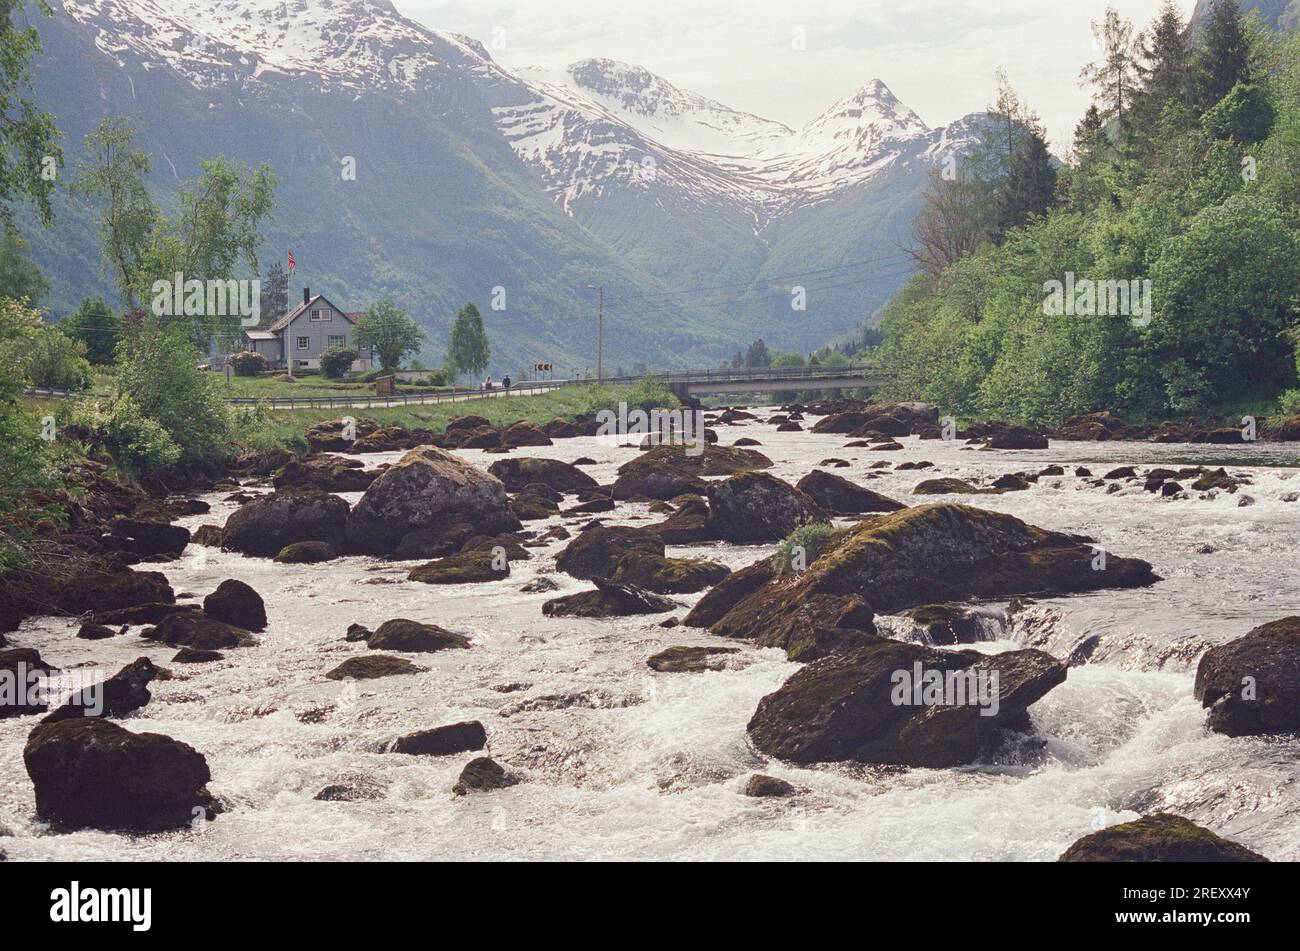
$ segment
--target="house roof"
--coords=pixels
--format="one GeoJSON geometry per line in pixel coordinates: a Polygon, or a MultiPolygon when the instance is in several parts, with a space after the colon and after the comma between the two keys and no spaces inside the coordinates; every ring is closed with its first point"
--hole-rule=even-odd
{"type": "Polygon", "coordinates": [[[252,340],[276,340],[276,335],[269,331],[247,331],[246,336],[252,340]]]}
{"type": "Polygon", "coordinates": [[[359,314],[345,312],[322,295],[318,294],[310,298],[307,302],[299,304],[269,326],[268,332],[275,334],[284,330],[299,316],[305,311],[319,302],[324,302],[340,313],[351,323],[356,323],[359,314]]]}

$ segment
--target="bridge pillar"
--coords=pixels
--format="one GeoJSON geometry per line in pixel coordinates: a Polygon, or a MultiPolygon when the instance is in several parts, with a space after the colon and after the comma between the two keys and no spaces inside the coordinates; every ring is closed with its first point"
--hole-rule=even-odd
{"type": "Polygon", "coordinates": [[[691,407],[693,409],[699,409],[702,405],[698,399],[689,392],[689,385],[684,382],[669,382],[667,385],[669,390],[680,400],[683,405],[691,407]]]}

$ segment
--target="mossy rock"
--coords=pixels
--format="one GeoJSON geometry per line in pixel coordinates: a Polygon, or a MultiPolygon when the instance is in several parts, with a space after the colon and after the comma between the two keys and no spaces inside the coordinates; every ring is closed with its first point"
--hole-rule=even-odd
{"type": "Polygon", "coordinates": [[[717,584],[731,573],[727,566],[703,559],[670,558],[644,551],[632,551],[621,559],[612,579],[617,582],[631,584],[661,594],[676,594],[697,592],[717,584]]]}
{"type": "Polygon", "coordinates": [[[457,584],[489,582],[507,578],[510,573],[508,552],[504,559],[498,559],[498,554],[491,550],[479,551],[466,551],[416,567],[408,574],[408,580],[431,584],[457,584]]]}
{"type": "Polygon", "coordinates": [[[1268,862],[1266,858],[1239,844],[1223,838],[1185,818],[1171,814],[1155,814],[1136,821],[1115,826],[1083,837],[1070,846],[1059,858],[1059,862],[1268,862]]]}
{"type": "Polygon", "coordinates": [[[400,618],[384,622],[366,641],[372,649],[417,653],[434,652],[445,649],[466,649],[471,646],[468,638],[433,625],[400,618]]]}
{"type": "Polygon", "coordinates": [[[428,668],[421,667],[404,658],[382,655],[364,655],[349,658],[324,675],[327,679],[336,680],[354,679],[359,680],[376,679],[385,677],[426,672],[428,668]]]}
{"type": "Polygon", "coordinates": [[[722,670],[726,665],[725,656],[740,653],[738,648],[675,646],[666,649],[648,658],[647,666],[656,671],[667,673],[686,673],[722,670]]]}
{"type": "Polygon", "coordinates": [[[316,541],[307,541],[290,544],[286,546],[275,556],[274,561],[285,564],[313,564],[326,562],[339,558],[339,553],[335,548],[326,542],[316,541]]]}

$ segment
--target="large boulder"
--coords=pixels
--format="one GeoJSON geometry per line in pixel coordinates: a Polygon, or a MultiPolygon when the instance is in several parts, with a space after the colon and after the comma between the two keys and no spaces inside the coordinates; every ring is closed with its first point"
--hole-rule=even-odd
{"type": "Polygon", "coordinates": [[[114,550],[130,552],[143,557],[163,556],[173,558],[178,557],[190,542],[191,534],[188,529],[165,522],[125,517],[118,517],[113,520],[110,536],[104,539],[105,547],[114,550]]]}
{"type": "Polygon", "coordinates": [[[647,659],[647,666],[658,672],[671,673],[690,673],[723,670],[726,666],[728,656],[740,653],[738,648],[707,647],[699,646],[673,646],[657,653],[647,659]]]}
{"type": "Polygon", "coordinates": [[[468,638],[433,625],[400,618],[386,621],[366,640],[369,647],[378,650],[387,650],[414,653],[428,653],[446,649],[465,649],[471,646],[468,638]]]}
{"type": "Polygon", "coordinates": [[[985,449],[994,450],[1012,450],[1047,449],[1049,444],[1048,438],[1035,430],[1024,427],[1008,426],[990,434],[985,439],[985,449]]]}
{"type": "Polygon", "coordinates": [[[1083,837],[1070,846],[1059,858],[1059,862],[1252,862],[1268,862],[1266,858],[1239,844],[1223,838],[1183,817],[1163,813],[1146,816],[1136,821],[1114,826],[1083,837]]]}
{"type": "Polygon", "coordinates": [[[188,826],[196,817],[215,818],[215,803],[205,787],[212,777],[204,757],[188,745],[158,733],[132,733],[104,719],[81,717],[38,726],[30,735],[22,757],[34,787],[37,816],[62,828],[94,828],[108,830],[154,831],[188,826]]]}
{"type": "Polygon", "coordinates": [[[730,569],[725,565],[703,559],[689,558],[669,558],[646,551],[631,551],[620,560],[612,580],[616,582],[634,585],[659,594],[677,594],[698,592],[716,584],[730,574],[730,569]]]}
{"type": "Polygon", "coordinates": [[[352,420],[346,418],[315,423],[305,431],[306,441],[311,448],[319,452],[336,452],[349,451],[357,439],[367,436],[379,428],[377,423],[370,419],[352,420]]]}
{"type": "Polygon", "coordinates": [[[722,580],[699,601],[683,620],[683,624],[693,627],[709,627],[717,622],[740,602],[768,584],[775,575],[775,569],[771,558],[764,558],[759,561],[731,574],[722,580]]]}
{"type": "Polygon", "coordinates": [[[510,573],[509,562],[503,546],[499,556],[491,550],[464,551],[416,567],[409,572],[408,580],[431,584],[456,584],[490,582],[507,578],[510,573]]]}
{"type": "Polygon", "coordinates": [[[620,467],[613,488],[613,497],[620,500],[643,497],[667,501],[683,494],[703,494],[706,488],[703,478],[771,468],[772,462],[763,454],[751,449],[706,445],[702,451],[688,451],[687,446],[657,446],[620,467]]]}
{"type": "Polygon", "coordinates": [[[390,752],[412,755],[443,756],[483,749],[487,743],[487,735],[481,721],[467,721],[415,732],[398,738],[390,747],[390,752]]]}
{"type": "Polygon", "coordinates": [[[518,783],[519,779],[511,774],[489,757],[477,757],[465,766],[453,788],[453,793],[459,797],[474,792],[483,792],[507,788],[518,783]]]}
{"type": "Polygon", "coordinates": [[[663,557],[665,549],[663,540],[633,528],[597,526],[579,534],[558,555],[556,565],[559,570],[579,579],[612,578],[624,556],[634,551],[642,552],[663,557]]]}
{"type": "Polygon", "coordinates": [[[675,602],[637,587],[595,578],[596,589],[562,597],[545,602],[542,609],[545,616],[598,618],[662,613],[674,610],[677,606],[675,602]]]}
{"type": "Polygon", "coordinates": [[[450,452],[433,447],[422,447],[408,453],[382,473],[368,488],[347,519],[347,540],[353,549],[367,553],[389,555],[396,551],[407,534],[449,524],[468,523],[483,535],[514,530],[519,524],[508,512],[505,487],[499,479],[471,465],[450,452]]]}
{"type": "Polygon", "coordinates": [[[272,482],[276,489],[304,488],[327,492],[342,492],[365,491],[378,475],[377,471],[364,469],[360,460],[343,458],[339,456],[326,454],[299,459],[292,459],[273,476],[272,482]]]}
{"type": "Polygon", "coordinates": [[[192,611],[183,611],[168,615],[154,627],[143,630],[141,636],[176,648],[188,647],[200,650],[217,650],[245,646],[255,646],[257,640],[246,630],[192,611]]]}
{"type": "Polygon", "coordinates": [[[1259,626],[1237,639],[1206,651],[1198,664],[1194,689],[1195,698],[1210,709],[1207,724],[1211,730],[1233,736],[1300,733],[1300,616],[1292,616],[1259,626]]]}
{"type": "Polygon", "coordinates": [[[288,545],[304,541],[324,541],[339,551],[345,546],[347,537],[348,504],[337,496],[313,491],[274,492],[250,501],[231,514],[222,531],[222,549],[253,556],[272,558],[288,545]]]}
{"type": "Polygon", "coordinates": [[[550,437],[535,423],[521,420],[510,425],[501,431],[501,445],[509,447],[540,446],[547,446],[552,444],[550,437]]]}
{"type": "Polygon", "coordinates": [[[40,565],[8,571],[0,585],[0,631],[15,630],[24,617],[36,615],[76,616],[91,612],[107,612],[152,604],[175,604],[175,594],[166,577],[159,572],[135,570],[120,563],[117,556],[99,556],[70,553],[68,557],[45,560],[40,565]]]}
{"type": "Polygon", "coordinates": [[[792,762],[807,763],[855,760],[860,762],[941,768],[971,762],[999,741],[1004,731],[1025,729],[1025,710],[1066,677],[1065,665],[1041,651],[1015,651],[1000,655],[981,655],[970,652],[941,651],[917,644],[872,638],[853,647],[833,653],[799,670],[775,692],[763,698],[748,726],[749,736],[759,751],[792,762]]]}
{"type": "Polygon", "coordinates": [[[1097,551],[1086,539],[1034,527],[1010,515],[986,511],[959,504],[931,504],[890,514],[834,537],[827,551],[798,576],[798,584],[806,591],[846,595],[856,593],[866,598],[878,613],[892,613],[918,605],[979,599],[1003,599],[1021,595],[1055,595],[1113,588],[1146,587],[1159,580],[1148,563],[1108,553],[1102,568],[1097,568],[1097,551]]]}
{"type": "Polygon", "coordinates": [[[264,602],[260,595],[249,585],[236,579],[227,579],[205,598],[203,604],[204,613],[214,619],[250,631],[262,631],[266,628],[267,620],[264,602]]]}
{"type": "Polygon", "coordinates": [[[426,672],[428,668],[420,667],[404,658],[385,655],[363,655],[349,658],[325,674],[326,679],[337,680],[363,680],[426,672]]]}
{"type": "Polygon", "coordinates": [[[802,523],[827,520],[827,513],[806,494],[788,483],[766,472],[745,472],[710,485],[708,491],[710,510],[708,525],[714,537],[734,543],[769,542],[782,540],[802,523]]]}
{"type": "MultiPolygon", "coordinates": [[[[1022,595],[1074,593],[1108,588],[1143,587],[1159,580],[1146,562],[1108,555],[1101,571],[1095,550],[1082,539],[1029,526],[1014,517],[959,505],[939,504],[902,510],[830,535],[821,554],[802,571],[786,571],[744,595],[709,625],[712,634],[753,639],[763,646],[783,646],[793,654],[801,645],[800,626],[871,631],[870,613],[893,614],[913,607],[949,602],[1004,599],[1022,595]]],[[[697,611],[706,608],[716,593],[721,598],[746,572],[739,572],[700,601],[697,611]]],[[[813,645],[817,654],[834,644],[813,645]]]]}
{"type": "Polygon", "coordinates": [[[687,545],[710,540],[708,525],[709,509],[707,502],[703,498],[689,497],[680,501],[676,510],[663,521],[640,529],[644,534],[653,535],[667,545],[687,545]]]}
{"type": "Polygon", "coordinates": [[[597,481],[574,465],[559,460],[538,458],[514,458],[497,460],[489,467],[488,472],[499,479],[509,492],[517,492],[530,484],[543,484],[563,493],[575,493],[598,487],[597,481]]]}
{"type": "Polygon", "coordinates": [[[831,473],[815,469],[800,480],[796,487],[828,513],[839,515],[891,512],[907,507],[902,504],[831,473]]]}

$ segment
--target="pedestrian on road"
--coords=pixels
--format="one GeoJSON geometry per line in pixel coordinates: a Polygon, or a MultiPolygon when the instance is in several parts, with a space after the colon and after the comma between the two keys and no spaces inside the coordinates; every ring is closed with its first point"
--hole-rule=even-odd
{"type": "Polygon", "coordinates": [[[508,390],[511,385],[511,378],[507,373],[502,380],[502,388],[508,390]]]}

